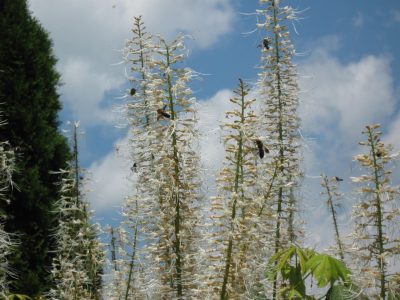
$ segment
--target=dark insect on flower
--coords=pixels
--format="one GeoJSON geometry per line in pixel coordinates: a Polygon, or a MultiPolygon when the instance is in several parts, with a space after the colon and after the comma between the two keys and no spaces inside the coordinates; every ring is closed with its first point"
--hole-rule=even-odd
{"type": "Polygon", "coordinates": [[[269,153],[269,149],[265,147],[264,146],[261,140],[257,139],[255,141],[257,145],[259,153],[259,157],[262,159],[263,158],[265,153],[269,153]]]}
{"type": "Polygon", "coordinates": [[[165,110],[167,107],[167,105],[166,105],[161,109],[157,109],[157,115],[158,113],[157,120],[159,120],[161,118],[170,118],[170,114],[166,113],[165,110]]]}
{"type": "Polygon", "coordinates": [[[343,180],[343,179],[336,176],[333,178],[338,182],[344,181],[343,180]]]}
{"type": "Polygon", "coordinates": [[[130,93],[131,97],[132,96],[136,94],[136,89],[135,88],[131,88],[130,93]]]}
{"type": "Polygon", "coordinates": [[[131,166],[131,171],[137,173],[137,165],[135,161],[132,167],[131,166]]]}
{"type": "Polygon", "coordinates": [[[263,45],[266,50],[269,50],[270,49],[269,45],[269,41],[268,38],[264,38],[263,41],[263,45]]]}
{"type": "Polygon", "coordinates": [[[256,47],[259,48],[263,47],[267,50],[268,50],[270,49],[269,40],[268,38],[264,38],[261,46],[261,44],[260,44],[256,47]]]}
{"type": "Polygon", "coordinates": [[[378,158],[382,157],[382,153],[379,149],[376,153],[376,155],[378,158]]]}

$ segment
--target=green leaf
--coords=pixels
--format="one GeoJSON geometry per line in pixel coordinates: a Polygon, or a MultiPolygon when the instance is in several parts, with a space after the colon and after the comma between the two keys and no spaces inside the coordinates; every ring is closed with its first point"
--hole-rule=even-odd
{"type": "Polygon", "coordinates": [[[326,300],[345,300],[349,299],[349,295],[348,291],[346,291],[345,287],[341,285],[334,285],[330,290],[327,295],[326,300]]]}
{"type": "Polygon", "coordinates": [[[296,252],[298,257],[299,257],[301,269],[302,274],[305,274],[307,270],[306,269],[306,264],[309,259],[315,255],[315,251],[311,249],[301,249],[300,247],[296,247],[296,252]]]}
{"type": "Polygon", "coordinates": [[[10,294],[9,296],[8,294],[7,300],[31,300],[33,299],[29,297],[29,296],[21,294],[10,294]]]}
{"type": "Polygon", "coordinates": [[[289,299],[304,299],[304,295],[297,290],[295,289],[291,289],[288,295],[289,299]]]}
{"type": "Polygon", "coordinates": [[[271,280],[273,280],[274,276],[279,272],[281,272],[284,277],[285,270],[290,266],[290,264],[291,258],[294,254],[296,251],[295,246],[292,246],[287,249],[284,249],[280,251],[274,255],[270,258],[268,264],[269,268],[267,269],[271,270],[267,272],[267,277],[271,280]]]}
{"type": "Polygon", "coordinates": [[[290,270],[289,274],[288,272],[288,277],[290,285],[298,293],[302,295],[302,298],[303,300],[306,295],[306,289],[304,281],[302,277],[301,270],[299,267],[291,267],[290,270]]]}
{"type": "MultiPolygon", "coordinates": [[[[293,295],[293,299],[300,294],[300,299],[305,299],[306,295],[306,289],[302,275],[302,271],[304,268],[308,259],[308,255],[307,250],[303,250],[295,245],[293,245],[286,249],[282,250],[273,256],[269,261],[270,269],[274,270],[269,275],[275,275],[280,272],[284,281],[289,281],[291,291],[289,292],[289,288],[283,289],[282,288],[281,293],[291,293],[293,295]],[[294,263],[294,256],[296,259],[296,263],[294,263]]],[[[270,276],[272,280],[274,276],[270,276]]]]}
{"type": "Polygon", "coordinates": [[[316,254],[307,261],[306,266],[306,271],[310,270],[312,274],[317,281],[319,287],[321,288],[326,286],[329,284],[332,286],[337,281],[341,280],[346,283],[348,276],[351,272],[347,268],[342,261],[336,259],[326,254],[316,254]]]}
{"type": "Polygon", "coordinates": [[[296,250],[295,246],[292,246],[286,250],[276,253],[278,254],[277,257],[278,263],[276,267],[277,270],[282,270],[285,266],[289,265],[292,257],[296,252],[296,250]]]}

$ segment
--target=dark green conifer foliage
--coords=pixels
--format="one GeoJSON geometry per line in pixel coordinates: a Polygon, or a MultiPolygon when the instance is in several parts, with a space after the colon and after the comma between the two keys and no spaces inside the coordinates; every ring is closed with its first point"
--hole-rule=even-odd
{"type": "Polygon", "coordinates": [[[64,168],[70,156],[66,140],[58,131],[58,111],[62,109],[56,89],[59,83],[59,76],[55,69],[56,60],[52,52],[52,44],[46,32],[38,22],[28,11],[26,0],[0,0],[0,101],[4,115],[9,123],[0,130],[0,140],[8,140],[17,150],[16,172],[14,179],[19,188],[12,191],[11,204],[5,208],[8,215],[5,227],[8,232],[18,234],[19,244],[8,261],[18,277],[13,281],[10,287],[12,291],[33,296],[40,294],[48,289],[51,281],[48,279],[54,243],[50,235],[57,224],[56,216],[52,211],[57,198],[59,187],[54,184],[60,179],[48,172],[64,168]]]}

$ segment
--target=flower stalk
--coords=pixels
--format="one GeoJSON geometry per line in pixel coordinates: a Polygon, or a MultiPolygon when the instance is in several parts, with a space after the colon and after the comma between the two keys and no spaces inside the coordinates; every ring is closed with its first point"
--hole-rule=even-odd
{"type": "Polygon", "coordinates": [[[211,249],[205,249],[209,255],[208,259],[212,264],[212,272],[208,277],[209,293],[210,297],[217,297],[214,292],[218,292],[219,299],[225,299],[242,297],[255,297],[259,288],[259,273],[262,263],[259,259],[262,255],[264,238],[259,236],[260,225],[258,213],[262,204],[262,198],[257,194],[256,183],[257,170],[255,162],[260,159],[259,148],[257,144],[263,144],[254,133],[258,119],[251,106],[256,99],[248,99],[249,87],[240,79],[238,87],[234,92],[235,96],[229,100],[234,106],[231,110],[226,112],[227,119],[221,127],[225,133],[224,140],[226,151],[225,164],[218,177],[219,192],[217,197],[214,197],[212,205],[213,232],[210,238],[212,242],[211,249]]]}
{"type": "MultiPolygon", "coordinates": [[[[7,256],[10,254],[15,243],[11,238],[10,234],[5,231],[3,224],[7,218],[7,217],[2,208],[9,204],[7,194],[12,187],[15,186],[12,176],[15,171],[15,157],[16,159],[15,151],[7,141],[1,141],[0,144],[0,296],[5,298],[8,286],[8,277],[13,275],[8,266],[7,256]]],[[[0,126],[4,126],[6,122],[2,119],[2,115],[0,111],[0,126]]]]}
{"type": "Polygon", "coordinates": [[[398,256],[398,244],[399,240],[393,234],[390,229],[400,221],[400,212],[396,205],[396,199],[399,194],[399,188],[390,186],[392,172],[390,167],[397,155],[390,154],[391,147],[384,144],[380,139],[381,133],[379,124],[365,126],[366,130],[362,133],[366,135],[367,140],[358,144],[368,148],[368,153],[355,156],[355,159],[368,173],[351,179],[356,183],[361,185],[359,191],[362,196],[361,201],[354,207],[353,216],[355,220],[354,241],[356,253],[356,257],[362,265],[361,272],[376,280],[376,284],[372,284],[366,288],[371,295],[382,299],[386,299],[389,292],[388,285],[393,275],[390,274],[390,262],[394,261],[398,256]]]}
{"type": "MultiPolygon", "coordinates": [[[[299,132],[300,121],[297,115],[298,101],[298,90],[296,69],[292,62],[292,58],[295,52],[289,34],[288,25],[296,16],[296,12],[290,7],[281,5],[278,0],[262,0],[261,3],[267,3],[267,8],[256,11],[265,19],[265,23],[259,23],[258,27],[265,30],[268,36],[263,39],[269,43],[262,50],[262,71],[259,76],[259,83],[262,111],[261,120],[267,148],[270,149],[271,154],[265,165],[265,173],[261,180],[265,182],[274,182],[273,196],[269,201],[275,212],[275,218],[273,246],[275,254],[297,240],[301,231],[296,220],[296,213],[298,204],[296,190],[301,176],[300,165],[301,157],[299,149],[299,132]],[[275,178],[271,181],[271,171],[277,168],[275,178]]],[[[275,274],[272,283],[272,299],[277,299],[278,281],[278,274],[275,274]]],[[[265,195],[267,194],[268,184],[264,184],[265,195]]]]}
{"type": "Polygon", "coordinates": [[[321,193],[327,195],[327,206],[331,213],[334,228],[335,232],[335,237],[339,256],[343,262],[344,260],[344,255],[342,243],[340,236],[339,231],[337,220],[337,215],[336,208],[339,204],[334,202],[334,196],[337,200],[341,195],[341,194],[337,192],[337,180],[334,178],[330,181],[326,175],[321,175],[323,182],[322,180],[321,186],[325,188],[325,192],[321,193]]]}
{"type": "Polygon", "coordinates": [[[200,197],[198,192],[200,184],[198,173],[199,158],[195,150],[197,135],[195,107],[195,99],[187,84],[196,74],[188,68],[182,69],[176,65],[185,59],[183,38],[179,37],[168,44],[162,37],[153,37],[145,32],[142,21],[137,19],[133,39],[127,44],[127,59],[132,65],[132,73],[131,81],[136,90],[127,108],[131,130],[131,159],[133,176],[137,178],[134,184],[135,191],[133,196],[129,197],[124,209],[125,224],[132,232],[130,236],[131,263],[128,263],[125,299],[133,296],[153,298],[172,297],[181,299],[193,296],[194,292],[195,249],[197,218],[200,197]],[[134,275],[140,275],[143,281],[137,281],[134,275]]]}
{"type": "Polygon", "coordinates": [[[61,194],[56,209],[60,219],[55,235],[57,239],[57,244],[56,255],[53,261],[51,274],[57,288],[50,290],[49,295],[54,299],[91,299],[96,300],[100,299],[102,286],[101,277],[103,271],[104,253],[102,246],[97,239],[99,232],[99,228],[96,224],[91,224],[91,213],[88,209],[88,203],[84,200],[82,190],[82,170],[79,166],[78,157],[77,130],[80,123],[75,123],[73,126],[72,142],[73,156],[68,168],[54,173],[61,177],[61,194]]]}

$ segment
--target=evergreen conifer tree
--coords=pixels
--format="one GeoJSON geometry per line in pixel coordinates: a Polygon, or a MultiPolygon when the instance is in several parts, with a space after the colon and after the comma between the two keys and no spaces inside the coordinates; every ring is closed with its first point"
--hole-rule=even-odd
{"type": "Polygon", "coordinates": [[[57,199],[59,187],[54,184],[59,180],[49,172],[65,167],[70,154],[65,138],[59,132],[57,128],[59,124],[57,115],[61,107],[57,91],[59,76],[55,69],[56,60],[52,52],[52,45],[47,33],[35,18],[30,15],[25,0],[5,0],[0,2],[0,71],[0,102],[4,103],[3,110],[7,124],[0,129],[0,137],[3,141],[8,140],[21,154],[22,159],[17,160],[15,168],[19,171],[13,176],[19,190],[14,189],[10,194],[10,204],[4,207],[7,217],[5,228],[7,232],[18,235],[19,245],[9,256],[10,266],[16,273],[12,280],[10,289],[16,292],[36,296],[49,289],[51,285],[49,274],[55,244],[50,231],[57,226],[57,219],[52,210],[57,199]]]}

